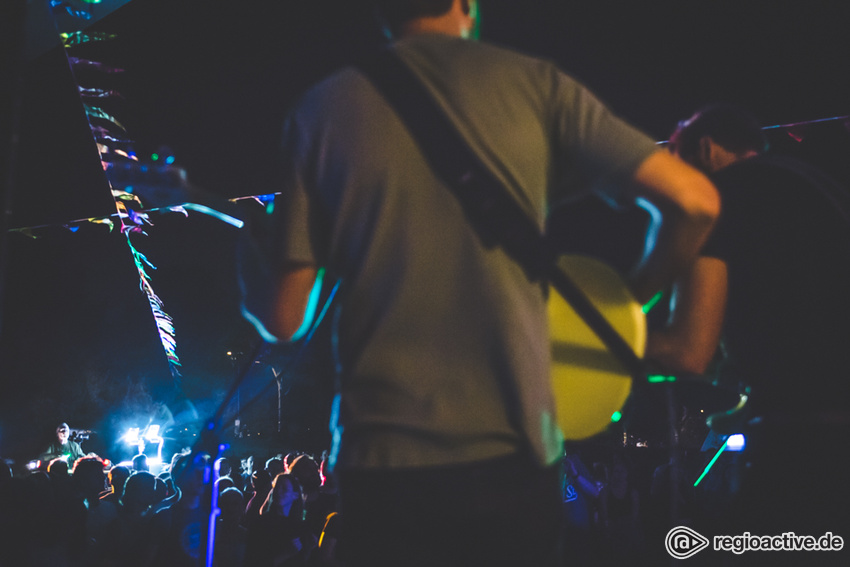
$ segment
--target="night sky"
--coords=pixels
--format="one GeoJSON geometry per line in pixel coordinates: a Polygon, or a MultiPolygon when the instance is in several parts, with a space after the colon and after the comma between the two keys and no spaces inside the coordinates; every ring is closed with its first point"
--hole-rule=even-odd
{"type": "MultiPolygon", "coordinates": [[[[277,430],[277,396],[270,368],[284,369],[283,425],[275,447],[321,451],[326,439],[328,356],[321,329],[310,348],[263,349],[259,364],[248,364],[259,342],[239,315],[234,265],[235,228],[201,215],[154,215],[146,236],[132,236],[133,245],[153,263],[152,284],[175,323],[182,378],[173,380],[124,236],[103,226],[88,225],[74,233],[59,226],[71,221],[115,212],[74,83],[91,80],[122,95],[103,104],[124,125],[140,156],[168,147],[193,183],[221,196],[233,197],[274,192],[270,166],[286,106],[310,84],[378,44],[381,36],[368,14],[358,14],[356,0],[257,0],[249,2],[133,0],[94,23],[88,30],[116,34],[115,40],[76,48],[71,54],[125,69],[121,74],[71,74],[62,48],[47,48],[27,60],[24,71],[19,148],[11,211],[11,227],[50,225],[36,240],[17,233],[7,234],[0,334],[0,456],[33,457],[43,449],[60,419],[75,428],[95,430],[107,453],[118,430],[167,406],[179,424],[199,424],[214,412],[241,367],[250,365],[238,402],[254,439],[277,430]]],[[[590,87],[618,113],[659,140],[665,140],[676,123],[702,104],[719,101],[736,102],[754,111],[765,127],[849,115],[850,83],[845,69],[850,47],[841,1],[721,0],[701,3],[682,1],[483,0],[481,38],[554,60],[590,87]]],[[[802,143],[780,130],[770,131],[776,147],[810,157],[847,180],[848,135],[840,120],[793,130],[802,143]]],[[[3,144],[10,139],[9,105],[3,105],[3,144]]],[[[237,403],[227,405],[231,425],[237,403]]]]}

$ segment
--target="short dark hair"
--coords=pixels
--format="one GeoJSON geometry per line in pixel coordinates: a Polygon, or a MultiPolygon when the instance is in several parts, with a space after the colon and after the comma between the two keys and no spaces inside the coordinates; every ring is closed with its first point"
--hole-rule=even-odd
{"type": "Polygon", "coordinates": [[[721,103],[702,107],[688,120],[680,122],[670,139],[669,146],[671,150],[686,160],[696,157],[699,151],[700,139],[708,135],[713,141],[729,151],[738,154],[753,151],[761,153],[767,150],[767,139],[755,116],[741,107],[731,104],[721,103]]]}
{"type": "Polygon", "coordinates": [[[439,16],[448,12],[451,8],[453,0],[373,0],[375,7],[386,22],[393,31],[397,31],[402,24],[419,17],[439,16]]]}

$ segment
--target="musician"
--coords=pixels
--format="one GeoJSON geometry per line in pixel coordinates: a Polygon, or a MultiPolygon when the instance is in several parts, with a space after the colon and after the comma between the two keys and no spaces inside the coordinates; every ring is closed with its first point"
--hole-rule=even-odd
{"type": "Polygon", "coordinates": [[[67,423],[63,422],[56,427],[56,440],[50,444],[45,452],[41,455],[41,460],[46,461],[50,461],[57,458],[61,458],[67,462],[69,470],[77,460],[85,455],[79,443],[70,440],[70,429],[67,423]]]}
{"type": "MultiPolygon", "coordinates": [[[[413,138],[365,76],[349,67],[311,89],[289,115],[284,136],[284,184],[274,209],[276,236],[267,277],[256,279],[248,258],[243,258],[244,313],[266,339],[283,341],[303,334],[308,300],[320,267],[343,280],[334,320],[341,370],[334,452],[351,565],[556,565],[561,504],[558,468],[563,451],[550,387],[545,288],[501,250],[484,246],[447,187],[433,174],[413,138]]],[[[475,26],[475,0],[381,0],[378,4],[397,39],[390,48],[423,80],[474,151],[509,189],[526,213],[542,227],[547,204],[590,191],[620,203],[647,202],[662,213],[654,244],[630,280],[638,299],[645,300],[692,260],[710,230],[719,207],[716,191],[704,176],[613,115],[588,90],[550,64],[505,49],[465,39],[475,26]]]]}
{"type": "Polygon", "coordinates": [[[725,356],[719,367],[719,381],[750,386],[750,396],[745,410],[729,418],[712,420],[720,433],[749,433],[750,479],[743,493],[749,504],[742,505],[751,523],[743,528],[755,530],[757,520],[769,528],[791,529],[792,523],[821,517],[824,511],[817,506],[835,503],[842,480],[833,485],[820,475],[839,470],[828,462],[835,443],[846,443],[849,421],[850,383],[847,379],[850,305],[850,218],[843,203],[847,192],[815,167],[787,156],[774,155],[767,151],[766,138],[755,117],[745,109],[723,104],[701,108],[671,136],[670,150],[710,175],[723,197],[723,211],[716,230],[691,271],[677,282],[675,306],[669,327],[651,335],[646,354],[673,371],[703,372],[715,356],[722,336],[725,356]],[[798,467],[788,467],[787,452],[794,451],[794,462],[821,477],[801,491],[787,489],[799,483],[798,467]]]}

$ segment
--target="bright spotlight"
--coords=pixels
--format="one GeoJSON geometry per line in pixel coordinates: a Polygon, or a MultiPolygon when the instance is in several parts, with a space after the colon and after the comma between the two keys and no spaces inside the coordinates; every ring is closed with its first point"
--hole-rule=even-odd
{"type": "Polygon", "coordinates": [[[741,451],[745,448],[746,444],[746,437],[742,434],[733,434],[728,438],[726,446],[726,451],[741,451]]]}
{"type": "Polygon", "coordinates": [[[159,433],[160,429],[160,425],[156,424],[149,425],[145,434],[146,439],[152,442],[157,442],[160,440],[159,433]]]}
{"type": "Polygon", "coordinates": [[[127,432],[123,437],[124,441],[131,445],[138,445],[140,440],[139,434],[141,429],[135,426],[134,428],[130,428],[127,432]]]}

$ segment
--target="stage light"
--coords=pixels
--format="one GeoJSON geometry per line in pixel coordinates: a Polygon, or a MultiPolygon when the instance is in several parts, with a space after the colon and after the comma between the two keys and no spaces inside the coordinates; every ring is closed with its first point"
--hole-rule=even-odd
{"type": "Polygon", "coordinates": [[[734,452],[741,451],[745,448],[746,444],[746,437],[742,434],[732,434],[727,440],[726,447],[726,451],[730,451],[734,452]]]}
{"type": "Polygon", "coordinates": [[[144,438],[152,442],[159,442],[160,439],[159,434],[160,429],[160,425],[156,424],[152,424],[148,426],[148,427],[145,433],[144,438]]]}
{"type": "Polygon", "coordinates": [[[705,468],[703,472],[696,481],[693,486],[696,487],[708,473],[724,451],[729,452],[738,452],[743,450],[746,444],[746,440],[744,434],[734,434],[729,436],[705,468]]]}
{"type": "Polygon", "coordinates": [[[124,441],[131,445],[138,445],[140,440],[139,432],[140,434],[140,428],[134,427],[135,428],[130,428],[127,432],[123,437],[124,441]]]}

